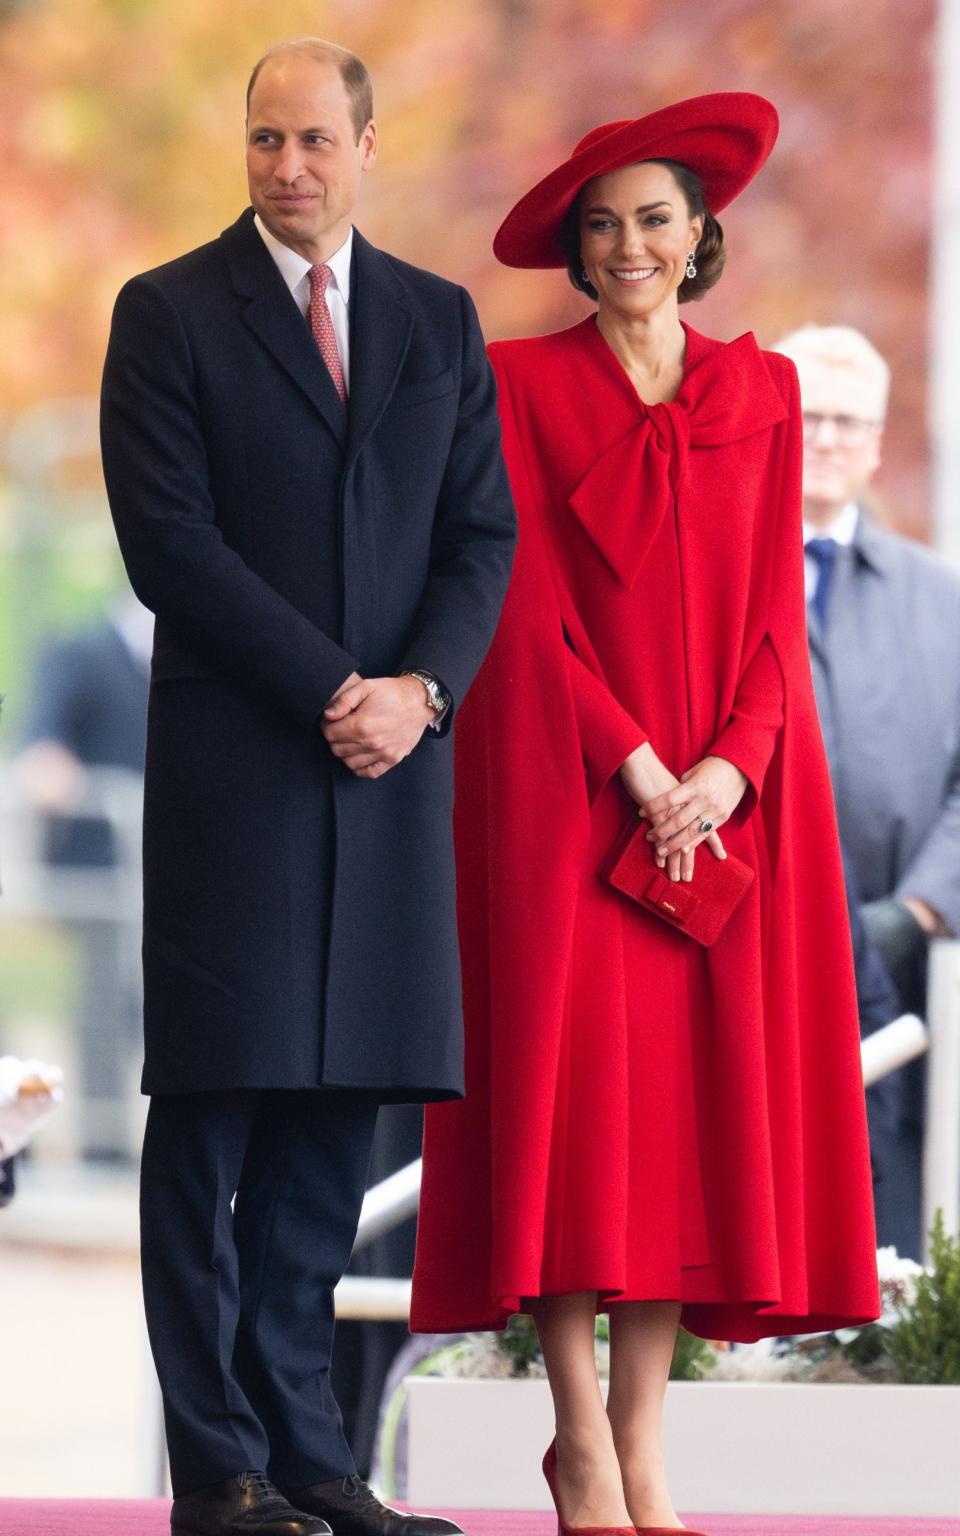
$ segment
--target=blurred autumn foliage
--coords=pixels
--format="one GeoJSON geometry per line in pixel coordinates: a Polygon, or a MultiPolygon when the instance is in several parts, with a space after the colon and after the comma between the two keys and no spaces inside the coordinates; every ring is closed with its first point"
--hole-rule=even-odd
{"type": "Polygon", "coordinates": [[[810,318],[862,327],[893,364],[894,390],[882,490],[892,521],[921,537],[927,529],[924,398],[931,147],[931,61],[935,0],[802,0],[393,0],[0,0],[3,192],[0,410],[8,419],[50,397],[96,392],[113,297],[125,278],[216,235],[245,206],[242,109],[248,68],[267,46],[285,36],[320,33],[357,49],[372,69],[383,148],[359,223],[374,241],[468,285],[490,336],[552,329],[585,313],[562,273],[514,273],[498,267],[490,253],[491,236],[511,203],[597,122],[640,114],[673,99],[719,89],[754,89],[774,100],[783,118],[780,143],[763,175],[724,218],[731,255],[722,285],[687,316],[700,328],[725,338],[753,328],[763,343],[810,318]]]}

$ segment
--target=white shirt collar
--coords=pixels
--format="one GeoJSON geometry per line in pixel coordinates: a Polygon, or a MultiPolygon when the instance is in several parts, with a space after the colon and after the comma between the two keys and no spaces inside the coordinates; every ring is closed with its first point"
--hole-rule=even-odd
{"type": "MultiPolygon", "coordinates": [[[[254,223],[291,293],[297,289],[306,277],[312,263],[275,237],[266,227],[259,215],[255,214],[254,223]]],[[[331,270],[331,285],[336,285],[345,304],[349,302],[350,275],[352,253],[353,231],[352,225],[344,242],[326,261],[331,270]]]]}
{"type": "Polygon", "coordinates": [[[841,545],[848,545],[853,543],[855,537],[859,512],[858,503],[851,501],[842,508],[830,524],[822,527],[815,527],[804,520],[803,525],[803,540],[805,545],[812,537],[831,538],[841,545]]]}
{"type": "Polygon", "coordinates": [[[332,281],[337,287],[345,303],[349,302],[353,236],[353,227],[351,226],[345,241],[337,251],[328,259],[327,264],[331,269],[332,281]]]}

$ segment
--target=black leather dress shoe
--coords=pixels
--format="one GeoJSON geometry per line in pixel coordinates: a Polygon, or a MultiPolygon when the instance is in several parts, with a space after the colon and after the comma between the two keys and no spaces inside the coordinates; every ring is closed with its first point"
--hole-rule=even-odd
{"type": "Polygon", "coordinates": [[[171,1509],[171,1529],[174,1536],[280,1536],[332,1536],[331,1528],[324,1519],[293,1506],[261,1472],[245,1471],[226,1479],[175,1498],[171,1509]]]}
{"type": "Polygon", "coordinates": [[[341,1479],[309,1486],[292,1492],[289,1496],[297,1507],[324,1518],[332,1524],[336,1536],[464,1536],[463,1529],[451,1521],[437,1517],[403,1512],[382,1504],[367,1484],[355,1476],[347,1476],[341,1479]]]}

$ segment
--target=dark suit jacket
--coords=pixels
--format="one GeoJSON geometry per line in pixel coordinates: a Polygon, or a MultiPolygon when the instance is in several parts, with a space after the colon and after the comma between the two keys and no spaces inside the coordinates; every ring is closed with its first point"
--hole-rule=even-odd
{"type": "Polygon", "coordinates": [[[381,252],[355,233],[351,297],[351,385],[348,411],[342,408],[315,343],[247,211],[217,240],[127,284],[117,300],[104,378],[101,440],[111,508],[131,582],[157,619],[146,760],[144,964],[147,1092],[233,1087],[341,1086],[376,1090],[386,1098],[430,1099],[462,1093],[462,1033],[451,833],[452,753],[450,722],[492,638],[509,575],[516,527],[501,456],[494,387],[473,306],[464,290],[381,252]],[[349,674],[390,675],[407,665],[429,669],[450,689],[455,703],[441,735],[428,731],[411,756],[378,780],[358,779],[331,755],[316,726],[325,704],[349,674]]]}
{"type": "Polygon", "coordinates": [[[960,577],[942,558],[917,543],[878,526],[861,509],[853,543],[839,549],[830,597],[829,622],[824,632],[811,602],[807,607],[811,659],[818,709],[829,759],[841,836],[865,902],[892,895],[921,897],[939,912],[953,931],[960,933],[960,628],[960,577]]]}
{"type": "MultiPolygon", "coordinates": [[[[140,773],[144,764],[148,678],[145,665],[132,653],[114,624],[104,623],[79,633],[57,638],[45,646],[39,658],[34,685],[34,698],[25,741],[54,741],[68,749],[83,764],[90,767],[117,767],[140,773]]],[[[46,818],[45,856],[51,864],[98,866],[112,865],[116,855],[110,826],[105,820],[56,815],[46,818]]]]}

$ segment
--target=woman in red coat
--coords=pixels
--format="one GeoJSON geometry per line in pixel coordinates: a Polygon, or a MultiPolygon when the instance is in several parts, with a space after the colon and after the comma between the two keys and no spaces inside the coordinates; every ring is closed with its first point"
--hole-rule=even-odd
{"type": "Polygon", "coordinates": [[[677,303],[702,296],[723,268],[722,234],[715,216],[759,171],[776,138],[777,114],[761,97],[731,93],[684,101],[641,120],[600,127],[517,205],[498,233],[495,254],[512,267],[566,267],[598,311],[563,333],[493,345],[506,453],[522,531],[513,580],[495,643],[458,721],[456,830],[468,1060],[466,1101],[428,1109],[412,1327],[420,1331],[500,1328],[519,1309],[535,1317],[554,1396],[558,1434],[545,1466],[567,1528],[678,1529],[662,1468],[660,1415],[678,1321],[702,1337],[745,1340],[867,1322],[879,1313],[871,1190],[850,945],[833,807],[807,661],[800,512],[800,416],[794,367],[747,336],[723,345],[681,323],[677,303]],[[712,947],[705,947],[613,889],[602,875],[610,849],[639,809],[652,826],[650,856],[688,900],[703,862],[736,855],[755,875],[712,947]],[[606,1412],[595,1375],[593,1337],[597,1309],[610,1312],[611,1374],[606,1412]]]}

